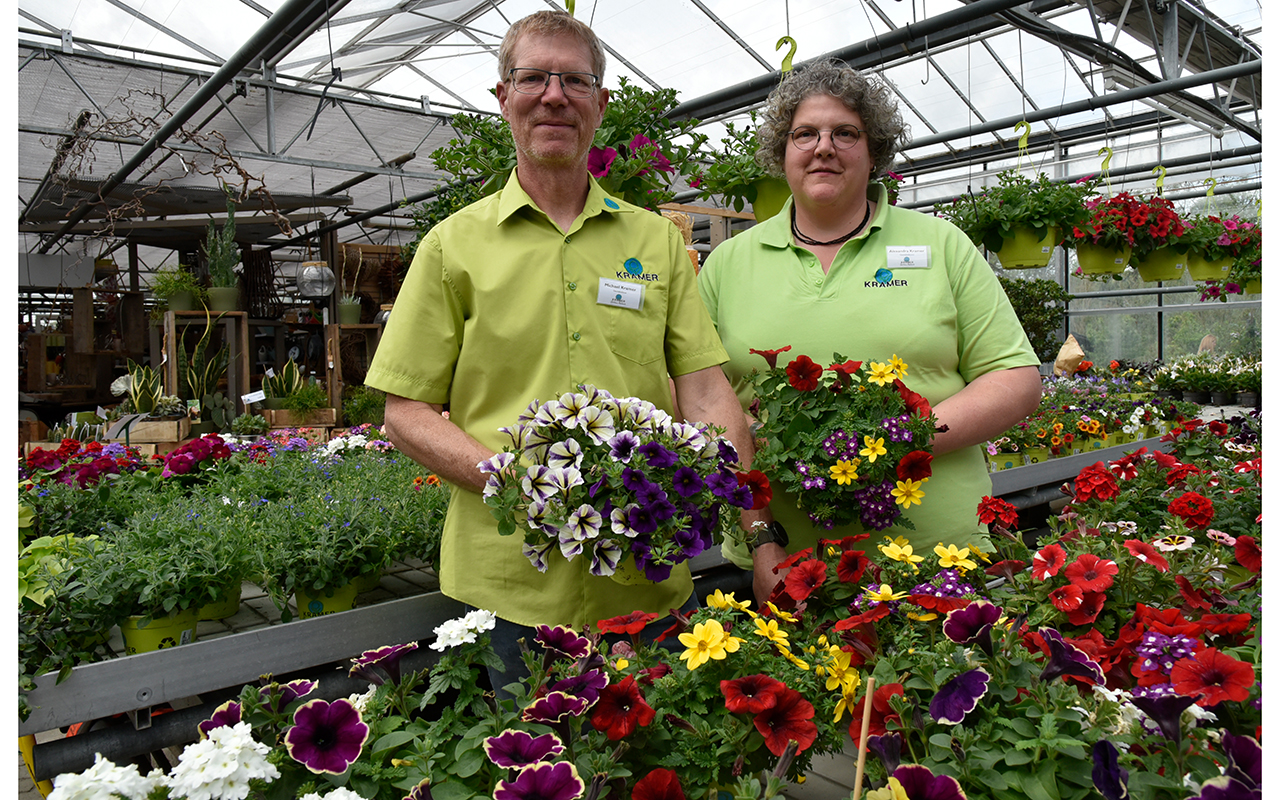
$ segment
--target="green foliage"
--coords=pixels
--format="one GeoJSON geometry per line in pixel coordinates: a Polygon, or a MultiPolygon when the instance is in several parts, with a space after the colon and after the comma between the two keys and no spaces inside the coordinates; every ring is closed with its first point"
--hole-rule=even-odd
{"type": "Polygon", "coordinates": [[[721,196],[727,206],[731,206],[739,212],[756,200],[756,190],[752,183],[768,175],[755,156],[758,146],[756,113],[751,111],[749,124],[736,125],[732,122],[725,122],[726,136],[721,139],[721,149],[712,151],[706,160],[710,164],[694,177],[700,190],[699,199],[705,200],[717,195],[721,196]]]}
{"type": "Polygon", "coordinates": [[[211,221],[207,229],[207,236],[203,248],[207,263],[212,286],[216,288],[234,288],[238,286],[239,277],[234,269],[241,259],[240,249],[235,240],[236,234],[235,219],[235,205],[229,195],[226,203],[227,217],[225,224],[219,231],[211,221]]]}
{"type": "Polygon", "coordinates": [[[380,426],[384,423],[386,394],[376,388],[365,386],[348,387],[342,405],[342,410],[344,421],[348,425],[370,424],[380,426]]]}
{"type": "Polygon", "coordinates": [[[150,285],[150,290],[154,297],[162,304],[167,306],[169,299],[174,295],[181,292],[191,292],[198,300],[203,299],[205,293],[203,288],[192,273],[180,265],[163,267],[156,271],[152,277],[150,285]]]}
{"type": "Polygon", "coordinates": [[[1083,201],[1096,189],[1097,178],[1073,183],[1054,182],[1041,172],[1034,180],[1008,169],[998,175],[998,184],[977,195],[963,196],[938,209],[939,214],[959,227],[975,245],[994,251],[1000,250],[1005,240],[1012,238],[1015,227],[1028,227],[1042,236],[1048,227],[1057,227],[1059,237],[1069,234],[1072,227],[1083,223],[1088,217],[1083,201]]]}
{"type": "Polygon", "coordinates": [[[1044,279],[1020,279],[1001,276],[999,281],[1012,305],[1039,359],[1043,362],[1053,362],[1061,345],[1063,323],[1066,315],[1066,304],[1075,297],[1068,293],[1055,281],[1044,279]]]}
{"type": "Polygon", "coordinates": [[[188,355],[185,347],[181,346],[177,347],[178,371],[192,399],[202,399],[215,388],[225,372],[229,362],[229,349],[224,343],[210,356],[208,352],[215,323],[223,318],[221,313],[214,320],[206,310],[206,319],[201,335],[188,355]]]}
{"type": "Polygon", "coordinates": [[[288,397],[304,385],[304,379],[296,362],[290,359],[273,375],[264,378],[263,387],[266,397],[270,398],[283,399],[288,397]]]}
{"type": "Polygon", "coordinates": [[[216,392],[210,395],[205,395],[201,402],[202,413],[207,415],[221,433],[229,432],[236,415],[235,401],[221,392],[216,392]]]}
{"type": "Polygon", "coordinates": [[[304,382],[283,399],[284,407],[294,412],[295,416],[300,419],[304,419],[317,410],[329,407],[329,400],[327,392],[320,384],[313,382],[304,382]]]}
{"type": "Polygon", "coordinates": [[[499,116],[460,113],[451,118],[451,125],[461,138],[451,139],[448,144],[432,152],[431,159],[437,168],[450,174],[458,182],[478,180],[484,195],[491,194],[502,188],[516,164],[516,152],[508,124],[499,116]]]}
{"type": "Polygon", "coordinates": [[[231,432],[237,436],[252,436],[265,434],[269,428],[266,418],[261,415],[250,413],[245,413],[233,418],[231,425],[231,432]]]}

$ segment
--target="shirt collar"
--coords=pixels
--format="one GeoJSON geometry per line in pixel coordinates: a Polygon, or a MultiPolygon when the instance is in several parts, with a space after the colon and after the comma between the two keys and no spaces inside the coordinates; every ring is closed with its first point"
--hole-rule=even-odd
{"type": "MultiPolygon", "coordinates": [[[[790,221],[794,198],[789,196],[782,209],[773,217],[759,225],[764,228],[760,236],[761,244],[781,248],[785,248],[793,245],[790,221]]],[[[887,213],[887,190],[880,182],[873,182],[868,185],[867,194],[868,199],[876,204],[876,211],[868,226],[867,237],[874,230],[884,226],[887,213]]]]}
{"type": "MultiPolygon", "coordinates": [[[[515,168],[513,169],[498,198],[498,220],[500,224],[525,206],[541,211],[519,182],[515,168]]],[[[608,195],[599,185],[593,176],[588,175],[589,189],[581,217],[588,218],[605,212],[616,213],[623,210],[622,203],[608,195]]]]}

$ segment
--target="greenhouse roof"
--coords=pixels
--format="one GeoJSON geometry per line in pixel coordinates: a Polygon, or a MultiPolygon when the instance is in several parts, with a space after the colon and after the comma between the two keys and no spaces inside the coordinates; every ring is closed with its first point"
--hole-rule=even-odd
{"type": "MultiPolygon", "coordinates": [[[[269,242],[296,247],[323,224],[342,240],[400,244],[413,239],[401,201],[420,199],[449,178],[434,166],[429,154],[455,137],[449,118],[459,111],[495,114],[496,50],[509,23],[539,9],[563,7],[543,0],[82,0],[19,0],[19,188],[24,250],[55,252],[85,247],[86,231],[101,230],[106,208],[130,214],[127,204],[82,204],[97,181],[209,191],[232,176],[225,164],[267,188],[297,225],[292,236],[275,232],[269,242]]],[[[1062,178],[1099,172],[1099,148],[1112,147],[1111,180],[1128,188],[1150,188],[1155,165],[1168,167],[1166,191],[1204,194],[1203,180],[1214,178],[1218,193],[1257,190],[1261,176],[1261,6],[1259,0],[856,0],[610,0],[581,0],[574,11],[600,34],[608,53],[607,87],[625,79],[645,88],[674,88],[681,103],[673,115],[700,119],[714,144],[724,122],[757,107],[778,78],[783,35],[796,41],[795,64],[830,55],[882,75],[892,87],[914,138],[895,168],[909,178],[908,204],[925,207],[986,183],[995,170],[1016,165],[1062,178]],[[1028,121],[1027,160],[1019,159],[1015,123],[1028,121]]],[[[132,211],[137,229],[179,211],[142,205],[132,211]]],[[[208,198],[191,219],[208,219],[208,198]]]]}

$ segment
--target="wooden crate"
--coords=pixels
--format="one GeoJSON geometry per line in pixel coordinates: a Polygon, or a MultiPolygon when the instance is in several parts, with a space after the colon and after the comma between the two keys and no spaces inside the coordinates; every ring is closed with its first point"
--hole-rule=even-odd
{"type": "Polygon", "coordinates": [[[31,420],[21,419],[17,421],[19,426],[18,441],[20,446],[24,445],[30,442],[42,442],[48,434],[48,426],[44,423],[38,420],[31,420]]]}
{"type": "MultiPolygon", "coordinates": [[[[190,433],[190,419],[186,417],[181,417],[176,419],[143,420],[137,423],[129,434],[129,443],[152,443],[179,442],[187,438],[190,433]]],[[[117,441],[124,442],[123,437],[117,441]]]]}
{"type": "Polygon", "coordinates": [[[262,412],[271,428],[296,427],[333,427],[336,423],[336,408],[322,408],[311,413],[304,420],[299,420],[292,410],[284,409],[275,410],[266,409],[262,412]]]}

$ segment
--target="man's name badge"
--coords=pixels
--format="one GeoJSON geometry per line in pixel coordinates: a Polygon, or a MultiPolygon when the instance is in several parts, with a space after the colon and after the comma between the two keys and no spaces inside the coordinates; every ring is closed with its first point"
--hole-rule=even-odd
{"type": "Polygon", "coordinates": [[[886,266],[891,270],[913,268],[929,268],[929,258],[930,248],[927,244],[918,246],[886,246],[886,266]]]}
{"type": "Polygon", "coordinates": [[[645,287],[642,285],[600,277],[599,284],[597,303],[620,308],[639,310],[643,307],[644,293],[645,287]]]}

